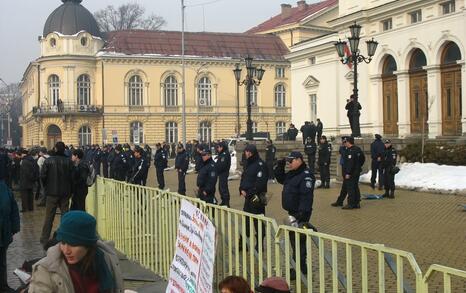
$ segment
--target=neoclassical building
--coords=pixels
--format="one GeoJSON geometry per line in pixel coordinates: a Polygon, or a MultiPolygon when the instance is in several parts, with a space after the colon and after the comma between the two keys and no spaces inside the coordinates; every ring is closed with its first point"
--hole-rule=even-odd
{"type": "Polygon", "coordinates": [[[338,16],[328,21],[330,28],[333,32],[301,42],[292,46],[287,58],[291,62],[293,99],[292,104],[292,120],[297,126],[307,120],[315,120],[318,116],[324,122],[325,132],[331,134],[350,133],[348,120],[345,109],[346,100],[352,92],[353,70],[341,63],[333,44],[339,39],[346,40],[350,33],[348,27],[355,22],[362,26],[360,49],[366,56],[365,40],[373,38],[380,43],[370,64],[359,65],[359,96],[362,107],[361,128],[363,134],[379,133],[389,136],[410,137],[425,134],[431,138],[442,137],[458,137],[466,134],[466,66],[465,62],[466,30],[466,9],[464,0],[339,0],[338,5],[338,16]]]}
{"type": "MultiPolygon", "coordinates": [[[[81,5],[82,0],[62,0],[63,4],[48,17],[40,40],[41,56],[29,64],[24,74],[21,90],[24,98],[22,123],[24,146],[42,145],[51,147],[58,140],[75,145],[111,143],[154,143],[159,141],[176,142],[182,139],[182,85],[181,33],[172,31],[119,31],[102,35],[92,14],[81,5]]],[[[279,36],[225,33],[186,33],[185,95],[186,99],[187,140],[198,138],[204,141],[234,136],[238,133],[237,124],[238,111],[241,134],[246,130],[246,91],[244,86],[238,87],[233,71],[237,63],[242,63],[242,78],[246,76],[243,59],[248,56],[254,57],[254,65],[263,67],[265,74],[260,85],[252,89],[252,109],[253,131],[268,131],[273,137],[285,131],[291,120],[291,94],[290,63],[283,57],[290,52],[279,36]]]]}

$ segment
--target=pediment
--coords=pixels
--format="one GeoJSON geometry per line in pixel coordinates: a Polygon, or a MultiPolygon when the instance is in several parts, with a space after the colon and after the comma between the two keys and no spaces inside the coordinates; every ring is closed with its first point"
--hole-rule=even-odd
{"type": "Polygon", "coordinates": [[[313,76],[311,75],[309,75],[303,83],[303,86],[306,88],[315,88],[319,86],[320,82],[320,81],[313,76]]]}

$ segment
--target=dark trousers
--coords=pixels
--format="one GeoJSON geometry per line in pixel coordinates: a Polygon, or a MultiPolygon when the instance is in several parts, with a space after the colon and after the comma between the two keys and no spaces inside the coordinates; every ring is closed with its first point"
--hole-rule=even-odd
{"type": "Polygon", "coordinates": [[[378,173],[378,186],[381,187],[384,185],[383,176],[383,170],[381,164],[381,162],[376,160],[372,160],[371,167],[372,174],[371,177],[370,181],[373,186],[375,186],[376,179],[378,173]]]}
{"type": "Polygon", "coordinates": [[[323,183],[328,183],[329,185],[330,179],[330,167],[327,163],[327,165],[321,164],[319,167],[320,175],[323,187],[327,185],[323,183]]]}
{"type": "Polygon", "coordinates": [[[228,183],[229,171],[219,174],[218,178],[219,180],[219,191],[221,199],[223,205],[225,205],[229,206],[230,196],[228,185],[228,183]]]}
{"type": "Polygon", "coordinates": [[[149,174],[149,169],[147,169],[147,170],[144,174],[142,178],[142,185],[145,186],[146,186],[147,182],[148,172],[149,174]]]}
{"type": "Polygon", "coordinates": [[[185,181],[186,173],[184,171],[178,170],[178,193],[182,195],[186,195],[186,186],[185,181]]]}
{"type": "Polygon", "coordinates": [[[0,247],[0,291],[7,288],[8,287],[7,278],[7,248],[9,247],[0,247]]]}
{"type": "MultiPolygon", "coordinates": [[[[265,206],[260,206],[254,205],[251,201],[250,197],[246,197],[244,202],[243,211],[254,214],[261,214],[265,215],[265,206]]],[[[254,231],[252,232],[254,237],[254,241],[256,250],[258,250],[258,246],[257,235],[259,231],[258,228],[258,220],[253,220],[254,231]]],[[[245,219],[246,223],[246,237],[250,237],[251,232],[250,221],[248,218],[245,219]]],[[[262,234],[260,238],[262,242],[265,236],[265,227],[262,227],[262,234]]]]}
{"type": "Polygon", "coordinates": [[[164,189],[165,187],[164,173],[164,169],[162,168],[156,168],[156,175],[157,181],[159,186],[157,187],[160,189],[164,189]]]}
{"type": "MultiPolygon", "coordinates": [[[[301,271],[303,274],[307,274],[307,261],[306,263],[307,257],[307,253],[306,236],[302,235],[299,237],[300,255],[300,261],[301,271]]],[[[295,232],[290,232],[290,240],[293,252],[293,258],[296,263],[296,261],[295,232]]],[[[306,217],[302,219],[300,219],[299,224],[309,222],[310,218],[310,214],[309,217],[306,217]]]]}
{"type": "Polygon", "coordinates": [[[348,205],[352,207],[356,207],[358,206],[360,202],[360,197],[359,182],[360,172],[353,174],[352,173],[350,178],[349,179],[345,179],[348,193],[348,205]]]}
{"type": "Polygon", "coordinates": [[[310,170],[310,171],[314,173],[315,171],[315,162],[316,160],[315,155],[308,155],[308,167],[310,170]]]}
{"type": "Polygon", "coordinates": [[[102,163],[102,167],[103,177],[105,178],[109,178],[109,168],[108,163],[107,161],[103,161],[102,163]]]}
{"type": "Polygon", "coordinates": [[[393,194],[395,190],[395,174],[392,173],[391,166],[390,168],[386,168],[383,170],[384,184],[385,190],[385,194],[388,194],[391,190],[392,194],[393,194]]]}
{"type": "Polygon", "coordinates": [[[72,197],[71,201],[71,205],[70,210],[78,210],[85,211],[85,204],[87,193],[88,195],[88,190],[86,189],[87,190],[83,190],[75,192],[72,197]]]}
{"type": "Polygon", "coordinates": [[[274,162],[272,161],[266,161],[266,163],[268,171],[268,179],[271,180],[275,179],[273,167],[274,167],[274,162]]]}
{"type": "Polygon", "coordinates": [[[348,194],[347,181],[343,175],[343,181],[342,186],[341,188],[339,197],[338,197],[336,202],[340,205],[343,205],[344,201],[346,198],[348,194]]]}
{"type": "Polygon", "coordinates": [[[217,201],[214,194],[209,194],[208,192],[205,196],[202,189],[199,189],[198,198],[203,201],[210,204],[217,204],[217,201]]]}
{"type": "Polygon", "coordinates": [[[47,196],[46,201],[46,213],[40,241],[41,244],[44,245],[49,241],[52,228],[57,208],[61,208],[60,209],[62,215],[69,211],[69,203],[70,199],[69,197],[65,197],[47,196]]]}
{"type": "Polygon", "coordinates": [[[33,189],[24,189],[20,191],[21,195],[22,205],[22,211],[33,211],[34,207],[33,206],[33,202],[34,198],[33,193],[33,189]]]}
{"type": "Polygon", "coordinates": [[[100,167],[101,164],[100,161],[98,161],[93,164],[96,174],[96,175],[100,175],[101,167],[100,169],[101,165],[100,167]]]}
{"type": "Polygon", "coordinates": [[[360,125],[359,118],[360,114],[350,114],[348,117],[353,137],[359,137],[361,136],[360,129],[360,125]]]}

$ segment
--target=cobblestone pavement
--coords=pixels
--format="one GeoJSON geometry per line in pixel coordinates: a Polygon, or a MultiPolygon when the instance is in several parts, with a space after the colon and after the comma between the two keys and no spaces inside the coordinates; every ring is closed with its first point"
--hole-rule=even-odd
{"type": "MultiPolygon", "coordinates": [[[[314,209],[311,222],[318,228],[320,232],[372,243],[381,243],[390,247],[412,252],[421,268],[424,274],[430,265],[435,263],[459,269],[466,270],[466,213],[458,205],[466,203],[466,197],[462,196],[434,194],[401,190],[397,190],[394,200],[384,200],[362,201],[360,210],[347,211],[332,207],[330,203],[334,202],[339,192],[340,184],[332,183],[332,189],[316,189],[314,199],[314,209]]],[[[40,234],[43,222],[44,208],[36,208],[35,212],[21,214],[21,232],[14,237],[14,241],[8,251],[9,285],[15,287],[19,285],[18,279],[12,275],[12,271],[21,265],[25,259],[32,259],[45,255],[39,244],[40,234]]],[[[287,214],[281,209],[281,184],[269,184],[269,192],[271,199],[266,211],[267,215],[276,219],[279,224],[283,223],[287,214]]],[[[230,181],[231,204],[233,208],[242,209],[243,200],[238,194],[239,180],[230,181]]],[[[173,191],[177,191],[177,177],[174,171],[166,171],[165,176],[168,188],[173,191]]],[[[188,195],[192,196],[196,177],[195,173],[186,176],[188,195]]],[[[151,166],[148,185],[155,186],[155,179],[154,168],[151,166]]],[[[367,186],[361,185],[361,193],[382,193],[379,191],[373,191],[367,186]]],[[[55,220],[55,225],[59,224],[59,215],[55,220]]]]}

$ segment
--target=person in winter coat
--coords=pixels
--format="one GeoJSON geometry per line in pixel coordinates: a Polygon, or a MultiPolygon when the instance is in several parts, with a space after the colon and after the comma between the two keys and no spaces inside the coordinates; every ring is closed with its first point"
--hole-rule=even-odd
{"type": "Polygon", "coordinates": [[[87,179],[90,171],[89,167],[86,162],[83,161],[84,154],[81,149],[74,149],[71,157],[74,164],[73,172],[72,173],[73,178],[72,182],[73,186],[72,190],[73,194],[72,197],[71,210],[80,210],[85,211],[85,203],[86,197],[88,193],[87,179]]]}
{"type": "Polygon", "coordinates": [[[182,144],[179,144],[177,148],[177,154],[175,160],[175,170],[177,171],[178,179],[178,193],[182,195],[186,195],[186,186],[185,181],[186,173],[188,169],[189,165],[189,158],[188,153],[184,148],[182,144]]]}
{"type": "Polygon", "coordinates": [[[370,184],[373,190],[375,187],[376,180],[378,172],[378,185],[380,191],[383,185],[383,175],[382,164],[383,154],[385,149],[384,144],[382,141],[382,136],[378,134],[375,134],[375,140],[371,144],[371,168],[372,176],[371,174],[370,184]]]}
{"type": "Polygon", "coordinates": [[[397,172],[395,168],[397,161],[397,154],[396,149],[392,147],[392,142],[389,140],[385,140],[384,145],[385,151],[384,149],[382,165],[383,170],[384,182],[385,191],[384,196],[385,197],[393,199],[395,190],[395,176],[397,172]]]}
{"type": "Polygon", "coordinates": [[[323,188],[330,188],[330,172],[331,154],[332,148],[331,144],[329,144],[325,135],[323,135],[320,139],[320,143],[318,149],[318,162],[321,180],[322,182],[320,187],[323,188]]]}
{"type": "Polygon", "coordinates": [[[11,191],[6,184],[5,180],[7,175],[7,161],[4,155],[0,153],[0,234],[0,292],[16,292],[8,286],[7,279],[7,250],[13,239],[13,235],[20,231],[20,218],[17,204],[11,191]]]}
{"type": "Polygon", "coordinates": [[[219,185],[218,183],[219,192],[221,199],[220,205],[230,207],[230,194],[228,186],[228,181],[229,173],[231,165],[231,156],[229,152],[228,147],[225,142],[219,142],[216,146],[217,155],[218,153],[216,164],[216,169],[218,177],[219,185]]]}
{"type": "Polygon", "coordinates": [[[32,277],[28,292],[33,293],[45,292],[56,293],[105,292],[123,292],[123,280],[118,258],[113,248],[99,240],[96,231],[96,221],[94,217],[83,211],[70,211],[62,217],[61,223],[57,233],[57,239],[59,243],[49,248],[47,252],[47,256],[35,264],[33,267],[32,277]]]}
{"type": "Polygon", "coordinates": [[[21,150],[21,156],[20,175],[19,186],[22,202],[22,208],[21,212],[33,211],[34,205],[33,190],[36,182],[39,178],[39,168],[36,162],[27,150],[21,150]]]}
{"type": "Polygon", "coordinates": [[[288,140],[293,141],[297,140],[296,139],[297,134],[298,136],[298,131],[295,127],[294,124],[290,124],[290,126],[287,131],[287,134],[288,140]]]}

